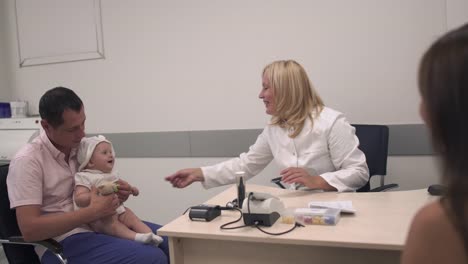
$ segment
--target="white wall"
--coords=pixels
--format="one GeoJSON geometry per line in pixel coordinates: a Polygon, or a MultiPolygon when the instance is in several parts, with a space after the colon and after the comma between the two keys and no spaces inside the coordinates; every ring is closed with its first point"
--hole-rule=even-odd
{"type": "Polygon", "coordinates": [[[446,2],[447,16],[447,27],[448,29],[452,29],[460,26],[464,24],[468,21],[468,1],[464,0],[447,0],[446,2]]]}
{"type": "Polygon", "coordinates": [[[59,84],[71,87],[79,93],[87,105],[89,131],[105,131],[120,132],[194,130],[262,127],[266,119],[262,104],[257,97],[260,90],[260,74],[264,65],[276,59],[294,58],[303,64],[326,103],[346,113],[352,122],[410,123],[421,122],[417,112],[416,68],[421,53],[433,39],[445,30],[445,0],[396,0],[390,1],[360,0],[356,1],[262,0],[223,1],[205,0],[198,1],[102,0],[102,8],[105,60],[88,61],[18,68],[17,59],[9,66],[15,69],[15,95],[31,102],[32,110],[36,109],[38,99],[45,90],[59,84]],[[119,122],[105,122],[110,111],[118,116],[119,122]],[[102,111],[102,104],[96,97],[113,102],[102,111]]]}
{"type": "Polygon", "coordinates": [[[12,100],[11,95],[12,97],[12,86],[9,80],[9,73],[13,71],[10,68],[7,62],[7,57],[10,49],[7,46],[8,41],[6,39],[8,27],[8,10],[6,7],[6,1],[0,1],[0,102],[7,102],[12,100]]]}
{"type": "MultiPolygon", "coordinates": [[[[96,133],[262,128],[267,120],[262,103],[257,98],[261,86],[260,73],[265,64],[277,59],[296,59],[304,66],[327,105],[344,112],[351,123],[377,123],[392,124],[421,123],[417,109],[419,98],[416,87],[416,74],[419,58],[428,45],[449,27],[464,19],[465,12],[455,12],[465,5],[464,1],[448,0],[449,6],[442,0],[359,0],[355,1],[265,0],[216,1],[212,0],[151,1],[102,0],[102,12],[105,59],[19,68],[14,23],[14,0],[4,2],[9,27],[0,36],[8,41],[7,66],[0,66],[0,75],[11,72],[14,98],[28,100],[32,111],[37,113],[37,102],[46,89],[61,85],[72,88],[82,97],[86,106],[88,132],[96,133]],[[452,19],[447,19],[446,13],[452,14],[452,19]]],[[[123,176],[142,189],[141,196],[127,203],[144,218],[163,223],[183,212],[186,207],[202,202],[223,188],[205,191],[198,185],[177,191],[163,181],[163,177],[183,167],[193,167],[216,162],[223,159],[169,159],[119,159],[117,165],[123,176]]],[[[387,182],[400,182],[401,189],[422,188],[437,181],[437,171],[433,157],[389,157],[387,182]]],[[[253,180],[268,185],[268,179],[279,174],[273,164],[253,180]]]]}

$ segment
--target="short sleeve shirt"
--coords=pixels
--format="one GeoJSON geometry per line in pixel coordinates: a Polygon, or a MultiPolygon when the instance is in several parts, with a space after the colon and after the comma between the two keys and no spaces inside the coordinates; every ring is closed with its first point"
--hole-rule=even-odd
{"type": "MultiPolygon", "coordinates": [[[[42,214],[73,211],[73,202],[74,176],[77,170],[78,166],[76,155],[77,149],[72,149],[68,162],[65,159],[65,154],[59,151],[52,143],[47,136],[45,132],[41,130],[40,135],[24,147],[20,149],[11,162],[7,179],[8,192],[10,201],[11,208],[27,205],[40,205],[42,214]]],[[[68,236],[76,233],[88,231],[87,229],[80,228],[76,228],[71,231],[55,238],[59,242],[68,236]]]]}

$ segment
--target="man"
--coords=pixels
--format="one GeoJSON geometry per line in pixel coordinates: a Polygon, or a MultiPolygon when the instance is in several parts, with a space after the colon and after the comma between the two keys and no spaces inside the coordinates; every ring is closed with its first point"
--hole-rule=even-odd
{"type": "MultiPolygon", "coordinates": [[[[124,181],[119,181],[119,193],[114,195],[102,196],[97,195],[97,190],[93,187],[89,206],[77,211],[73,211],[73,200],[74,176],[78,167],[76,152],[81,140],[85,135],[85,122],[86,118],[82,101],[72,90],[62,87],[57,87],[46,92],[40,99],[39,108],[42,129],[39,136],[17,153],[11,162],[7,182],[11,207],[16,209],[17,218],[20,229],[26,241],[35,241],[53,237],[63,245],[65,258],[71,263],[168,263],[168,253],[167,240],[158,248],[133,241],[90,232],[86,224],[106,216],[113,215],[119,204],[127,199],[130,193],[129,185],[124,181]]],[[[41,259],[42,263],[56,263],[55,256],[50,252],[38,247],[36,251],[41,259]]],[[[148,223],[154,233],[160,226],[148,223]]]]}

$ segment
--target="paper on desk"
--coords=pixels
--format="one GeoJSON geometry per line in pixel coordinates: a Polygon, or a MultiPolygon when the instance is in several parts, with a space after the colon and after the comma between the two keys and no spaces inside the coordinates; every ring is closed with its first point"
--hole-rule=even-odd
{"type": "Polygon", "coordinates": [[[344,201],[328,201],[330,202],[322,201],[313,201],[309,202],[308,207],[311,208],[335,208],[341,210],[342,213],[355,213],[356,211],[352,205],[352,201],[346,200],[344,201]]]}

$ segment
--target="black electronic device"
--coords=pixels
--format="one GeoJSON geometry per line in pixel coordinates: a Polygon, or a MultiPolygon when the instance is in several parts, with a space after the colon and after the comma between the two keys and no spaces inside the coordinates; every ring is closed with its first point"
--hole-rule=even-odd
{"type": "Polygon", "coordinates": [[[277,177],[272,179],[271,178],[271,182],[276,184],[281,188],[286,189],[284,185],[281,183],[282,177],[277,177]]]}
{"type": "Polygon", "coordinates": [[[437,196],[443,195],[447,190],[447,187],[439,184],[429,185],[428,190],[429,194],[437,196]]]}
{"type": "Polygon", "coordinates": [[[204,221],[208,222],[214,219],[221,214],[221,207],[219,206],[202,204],[197,206],[190,207],[189,216],[190,219],[194,221],[204,221]]]}
{"type": "Polygon", "coordinates": [[[255,225],[272,226],[280,216],[280,212],[284,210],[284,205],[278,198],[266,193],[250,192],[242,209],[243,217],[245,225],[249,226],[251,225],[255,225]]]}
{"type": "Polygon", "coordinates": [[[245,199],[245,189],[244,180],[243,176],[239,176],[237,180],[238,180],[237,185],[237,203],[239,208],[242,208],[244,199],[245,199]]]}
{"type": "Polygon", "coordinates": [[[244,222],[246,226],[258,225],[271,227],[269,226],[271,226],[279,219],[280,215],[278,212],[273,212],[265,214],[260,214],[244,213],[243,216],[244,222]]]}

